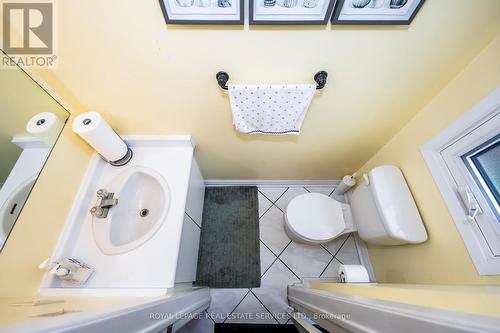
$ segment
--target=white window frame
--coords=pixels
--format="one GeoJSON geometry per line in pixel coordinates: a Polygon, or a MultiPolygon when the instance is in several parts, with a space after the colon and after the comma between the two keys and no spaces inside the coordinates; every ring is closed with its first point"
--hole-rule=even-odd
{"type": "MultiPolygon", "coordinates": [[[[449,210],[453,220],[462,238],[478,272],[481,275],[493,275],[500,274],[500,256],[493,255],[484,236],[476,223],[471,223],[464,208],[463,202],[457,190],[457,185],[443,155],[443,151],[460,140],[473,131],[481,130],[480,126],[484,125],[489,120],[500,115],[500,86],[490,94],[430,141],[421,147],[421,152],[425,160],[449,210]]],[[[492,208],[482,206],[483,210],[492,208]]]]}

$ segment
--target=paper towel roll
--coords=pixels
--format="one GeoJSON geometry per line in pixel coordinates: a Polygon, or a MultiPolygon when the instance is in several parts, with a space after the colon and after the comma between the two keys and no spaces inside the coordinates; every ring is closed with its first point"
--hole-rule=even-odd
{"type": "Polygon", "coordinates": [[[335,196],[336,195],[342,195],[346,192],[352,187],[356,184],[355,175],[355,174],[351,175],[348,175],[344,176],[342,180],[336,187],[334,191],[335,196]]]}
{"type": "Polygon", "coordinates": [[[361,265],[340,265],[338,272],[339,281],[343,283],[366,283],[370,282],[369,276],[367,271],[365,267],[361,265]]]}
{"type": "Polygon", "coordinates": [[[35,137],[39,139],[44,142],[50,146],[54,144],[60,132],[64,125],[63,121],[57,117],[54,113],[48,112],[43,112],[37,114],[31,118],[28,122],[26,126],[26,131],[35,137]]]}
{"type": "Polygon", "coordinates": [[[72,126],[73,131],[78,134],[103,157],[109,161],[117,161],[123,158],[126,154],[128,149],[126,144],[97,112],[87,112],[81,114],[74,119],[72,126]]]}

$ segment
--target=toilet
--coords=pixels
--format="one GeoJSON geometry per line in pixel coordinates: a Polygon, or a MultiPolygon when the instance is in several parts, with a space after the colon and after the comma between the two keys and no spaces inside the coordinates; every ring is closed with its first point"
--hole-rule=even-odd
{"type": "Polygon", "coordinates": [[[313,245],[327,243],[346,233],[358,232],[360,238],[369,243],[383,245],[396,245],[421,243],[427,241],[427,233],[413,198],[400,169],[390,164],[373,168],[368,174],[364,175],[364,179],[352,193],[349,204],[342,203],[328,196],[317,193],[308,193],[300,195],[291,200],[286,209],[285,218],[285,229],[290,238],[297,242],[313,245]]]}

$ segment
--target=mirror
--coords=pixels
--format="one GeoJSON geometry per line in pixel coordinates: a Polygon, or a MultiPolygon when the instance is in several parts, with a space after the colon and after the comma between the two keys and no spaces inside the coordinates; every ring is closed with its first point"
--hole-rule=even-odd
{"type": "MultiPolygon", "coordinates": [[[[0,68],[0,225],[0,250],[2,249],[35,183],[38,176],[70,114],[25,72],[20,67],[5,66],[0,68]]],[[[2,64],[7,56],[2,50],[0,54],[2,64]]]]}

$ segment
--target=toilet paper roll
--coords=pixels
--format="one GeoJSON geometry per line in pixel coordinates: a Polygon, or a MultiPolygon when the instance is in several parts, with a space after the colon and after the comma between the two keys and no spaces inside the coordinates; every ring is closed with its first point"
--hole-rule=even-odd
{"type": "Polygon", "coordinates": [[[87,112],[81,114],[74,119],[72,126],[73,131],[78,134],[103,157],[107,160],[113,162],[122,159],[126,154],[128,149],[126,144],[106,122],[98,112],[87,112]]]}
{"type": "Polygon", "coordinates": [[[54,113],[48,112],[43,112],[37,114],[31,118],[28,122],[26,126],[26,131],[35,137],[44,142],[50,146],[54,144],[58,136],[64,125],[63,121],[57,117],[54,113]]]}
{"type": "Polygon", "coordinates": [[[342,181],[337,185],[334,191],[335,196],[336,195],[342,195],[346,192],[352,187],[356,184],[355,175],[348,175],[343,177],[342,181]]]}
{"type": "Polygon", "coordinates": [[[345,283],[366,283],[370,282],[369,276],[367,271],[365,267],[361,265],[340,265],[338,272],[338,277],[340,282],[345,283]]]}

